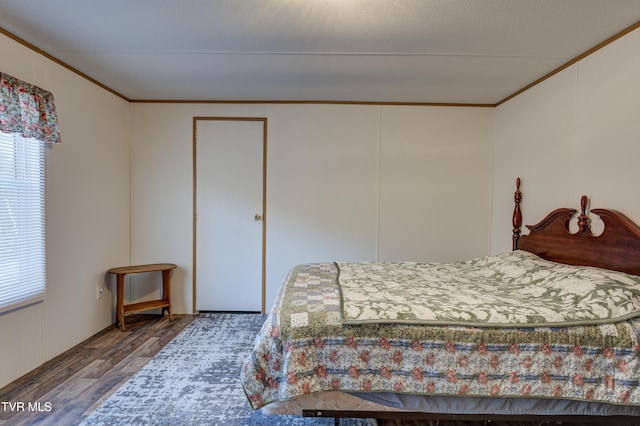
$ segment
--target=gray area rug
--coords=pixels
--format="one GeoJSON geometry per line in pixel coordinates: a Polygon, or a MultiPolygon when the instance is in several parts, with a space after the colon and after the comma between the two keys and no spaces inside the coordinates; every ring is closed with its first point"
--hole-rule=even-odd
{"type": "MultiPolygon", "coordinates": [[[[255,411],[250,408],[239,380],[241,367],[266,316],[258,314],[209,314],[196,319],[190,325],[153,358],[124,385],[111,396],[83,422],[82,426],[113,425],[255,425],[273,426],[334,425],[334,419],[304,418],[293,416],[263,416],[259,410],[255,411]]],[[[340,426],[361,426],[375,424],[373,420],[351,419],[341,419],[340,426]]]]}

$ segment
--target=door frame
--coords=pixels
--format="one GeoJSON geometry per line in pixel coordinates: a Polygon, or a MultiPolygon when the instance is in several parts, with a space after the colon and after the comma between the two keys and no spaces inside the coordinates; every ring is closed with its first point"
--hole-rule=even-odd
{"type": "Polygon", "coordinates": [[[262,164],[263,170],[262,177],[263,183],[262,206],[262,249],[261,270],[262,278],[261,289],[262,295],[261,310],[262,314],[266,314],[266,217],[266,205],[267,163],[267,117],[243,117],[207,116],[193,116],[193,204],[192,208],[193,230],[193,281],[192,285],[193,301],[193,313],[197,314],[196,304],[197,296],[197,268],[196,263],[197,259],[196,246],[197,199],[197,126],[199,121],[243,121],[262,122],[263,128],[263,159],[262,164]]]}

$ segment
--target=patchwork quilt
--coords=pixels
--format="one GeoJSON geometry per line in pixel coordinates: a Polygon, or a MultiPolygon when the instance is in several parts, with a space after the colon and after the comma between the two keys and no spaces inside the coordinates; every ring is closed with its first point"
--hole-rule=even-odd
{"type": "MultiPolygon", "coordinates": [[[[570,297],[586,306],[591,306],[590,297],[605,297],[594,303],[607,308],[589,309],[588,323],[570,326],[560,325],[558,316],[569,312],[561,308],[526,315],[507,327],[496,326],[493,320],[482,321],[500,316],[494,312],[509,311],[495,306],[484,311],[472,308],[468,324],[431,323],[431,318],[422,316],[426,308],[421,307],[410,313],[399,306],[413,305],[414,300],[427,296],[403,296],[393,308],[377,304],[396,299],[394,295],[384,296],[376,303],[351,297],[358,309],[349,306],[344,297],[344,271],[335,262],[297,265],[289,273],[242,369],[241,382],[252,407],[256,409],[276,401],[287,400],[311,393],[337,390],[349,392],[395,392],[422,395],[457,395],[487,397],[517,397],[558,398],[640,406],[640,343],[640,319],[620,313],[616,305],[623,294],[634,307],[633,295],[586,282],[588,290],[571,291],[569,296],[552,286],[538,293],[548,292],[560,303],[570,297]]],[[[373,267],[377,275],[386,276],[377,263],[348,273],[359,279],[361,272],[373,267]]],[[[448,309],[457,323],[467,309],[448,309]]],[[[476,260],[481,271],[492,259],[476,260]]],[[[449,282],[449,293],[453,295],[457,282],[449,282]]],[[[415,264],[409,264],[408,276],[415,273],[415,264]]],[[[504,268],[515,272],[516,264],[504,268]]],[[[574,319],[584,320],[577,311],[574,319]]],[[[360,293],[369,296],[377,290],[360,293]]],[[[359,285],[370,285],[364,279],[359,285]]],[[[397,278],[398,270],[390,275],[397,278]]]]}

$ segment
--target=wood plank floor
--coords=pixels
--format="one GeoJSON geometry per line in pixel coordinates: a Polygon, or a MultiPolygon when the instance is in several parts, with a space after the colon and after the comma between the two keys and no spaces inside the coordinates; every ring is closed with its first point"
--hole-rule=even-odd
{"type": "Polygon", "coordinates": [[[114,326],[108,327],[85,341],[6,386],[0,390],[0,402],[7,402],[0,405],[0,424],[12,425],[77,425],[123,384],[162,348],[186,327],[195,317],[191,315],[174,315],[174,319],[171,323],[166,316],[139,314],[126,317],[126,331],[122,332],[114,326]]]}

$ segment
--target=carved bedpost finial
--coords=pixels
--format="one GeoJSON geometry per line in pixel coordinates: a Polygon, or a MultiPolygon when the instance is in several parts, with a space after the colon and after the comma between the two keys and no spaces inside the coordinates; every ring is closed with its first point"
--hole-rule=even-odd
{"type": "Polygon", "coordinates": [[[514,199],[515,205],[513,214],[512,219],[513,230],[512,243],[512,250],[518,250],[518,242],[521,234],[522,216],[521,212],[520,205],[522,198],[522,194],[520,190],[520,185],[521,181],[519,177],[516,180],[516,190],[514,195],[514,199]]]}
{"type": "Polygon", "coordinates": [[[587,203],[588,200],[586,195],[581,196],[581,213],[578,217],[578,224],[579,232],[590,232],[590,220],[586,213],[587,203]]]}

